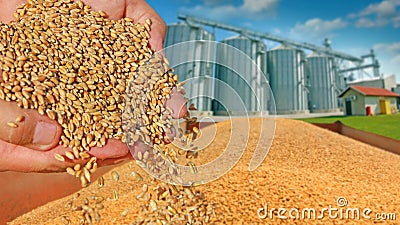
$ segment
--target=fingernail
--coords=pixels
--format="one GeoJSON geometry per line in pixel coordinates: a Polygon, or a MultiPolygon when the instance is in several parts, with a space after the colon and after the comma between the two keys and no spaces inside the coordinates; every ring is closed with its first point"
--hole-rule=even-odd
{"type": "Polygon", "coordinates": [[[38,122],[35,128],[33,137],[32,144],[34,144],[38,146],[45,146],[53,144],[55,136],[57,133],[57,126],[53,124],[49,123],[42,122],[38,122]]]}

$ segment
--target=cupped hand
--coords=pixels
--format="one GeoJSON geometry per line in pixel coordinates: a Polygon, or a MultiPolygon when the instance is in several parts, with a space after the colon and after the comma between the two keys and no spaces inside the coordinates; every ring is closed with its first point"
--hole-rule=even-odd
{"type": "MultiPolygon", "coordinates": [[[[36,110],[19,108],[15,102],[7,102],[0,99],[0,171],[8,171],[6,170],[29,172],[46,172],[61,171],[67,167],[72,166],[77,163],[84,163],[84,161],[79,160],[60,162],[54,158],[54,154],[58,153],[63,155],[68,148],[58,145],[62,130],[61,126],[56,121],[52,120],[46,116],[39,115],[36,110]],[[19,122],[15,121],[18,116],[24,116],[23,120],[19,122]],[[13,127],[9,126],[9,122],[17,123],[17,127],[13,127]]],[[[162,50],[166,30],[166,26],[164,22],[156,12],[143,0],[83,0],[84,3],[91,6],[93,10],[97,11],[101,10],[105,12],[110,19],[120,19],[126,17],[132,18],[137,22],[142,23],[148,18],[152,20],[150,44],[150,47],[156,51],[162,50]]],[[[117,163],[132,157],[126,144],[122,143],[121,141],[110,139],[104,147],[99,148],[95,147],[90,150],[89,154],[96,157],[99,166],[117,163]]],[[[13,13],[18,6],[27,2],[23,0],[0,0],[0,20],[7,23],[13,19],[13,13]]],[[[184,116],[187,110],[185,100],[181,94],[174,91],[166,104],[174,111],[173,118],[180,118],[184,116]]],[[[143,151],[144,146],[140,142],[135,149],[129,149],[133,152],[143,151]]]]}

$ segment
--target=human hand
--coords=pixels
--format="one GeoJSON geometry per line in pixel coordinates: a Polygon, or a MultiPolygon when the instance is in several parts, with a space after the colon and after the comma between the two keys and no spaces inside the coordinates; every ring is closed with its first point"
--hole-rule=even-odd
{"type": "MultiPolygon", "coordinates": [[[[84,4],[91,6],[94,11],[102,10],[107,14],[109,19],[115,19],[115,20],[127,17],[132,18],[139,23],[144,23],[146,19],[150,19],[152,23],[150,34],[150,47],[154,50],[159,51],[163,49],[163,42],[165,37],[166,31],[166,24],[152,7],[147,4],[145,0],[111,0],[113,1],[105,0],[83,0],[84,4]]],[[[14,20],[13,13],[18,6],[27,2],[27,0],[0,0],[1,7],[0,12],[0,21],[7,23],[14,20]]]]}
{"type": "MultiPolygon", "coordinates": [[[[6,102],[0,99],[0,115],[4,115],[0,120],[0,154],[0,171],[10,170],[27,172],[34,171],[46,172],[53,171],[60,171],[64,168],[79,163],[84,163],[78,160],[65,162],[59,162],[53,158],[55,153],[63,155],[67,148],[57,145],[62,131],[57,122],[48,118],[49,117],[39,115],[36,110],[28,110],[19,108],[14,102],[6,102]],[[25,119],[18,123],[18,128],[12,128],[7,125],[8,122],[13,122],[19,115],[23,115],[25,119]]],[[[143,0],[117,0],[113,1],[101,0],[85,0],[85,4],[92,6],[92,9],[96,11],[102,10],[108,15],[110,19],[118,19],[126,17],[131,17],[137,22],[143,22],[149,17],[152,21],[152,25],[150,42],[151,48],[157,51],[161,50],[166,28],[165,24],[155,11],[143,0]]],[[[108,140],[107,144],[101,148],[92,148],[89,153],[93,156],[97,157],[99,165],[112,164],[131,158],[126,144],[116,140],[108,140]]],[[[2,7],[0,10],[0,20],[7,23],[13,19],[12,15],[18,5],[27,2],[23,0],[0,0],[2,7]]],[[[173,117],[178,118],[183,116],[186,112],[185,101],[182,95],[178,93],[174,93],[166,104],[176,112],[173,117]]],[[[137,148],[133,152],[144,151],[144,146],[139,144],[137,148]]]]}

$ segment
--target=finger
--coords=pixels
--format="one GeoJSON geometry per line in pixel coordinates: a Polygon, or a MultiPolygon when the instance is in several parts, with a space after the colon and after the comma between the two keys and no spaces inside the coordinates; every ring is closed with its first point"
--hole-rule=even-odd
{"type": "Polygon", "coordinates": [[[168,144],[172,142],[173,142],[174,139],[176,135],[176,131],[174,127],[171,126],[169,130],[169,132],[165,133],[166,138],[164,140],[165,143],[168,144]]]}
{"type": "Polygon", "coordinates": [[[29,148],[13,144],[0,140],[0,171],[8,171],[31,172],[42,172],[57,171],[61,171],[64,167],[73,165],[73,163],[63,162],[57,161],[54,157],[55,153],[63,154],[68,149],[61,146],[55,148],[50,151],[36,151],[29,148]]]}
{"type": "Polygon", "coordinates": [[[133,146],[129,146],[129,150],[134,159],[139,160],[138,154],[141,153],[143,156],[144,152],[145,152],[149,150],[149,146],[144,143],[144,142],[140,140],[136,142],[135,142],[133,146]]]}
{"type": "Polygon", "coordinates": [[[127,161],[132,160],[133,158],[131,154],[127,154],[127,155],[116,158],[107,159],[101,160],[97,162],[99,167],[110,165],[112,165],[127,161]]]}
{"type": "Polygon", "coordinates": [[[183,95],[174,88],[171,93],[171,97],[166,102],[166,107],[168,107],[172,109],[172,113],[171,116],[175,119],[182,118],[187,113],[186,100],[183,95]]]}
{"type": "Polygon", "coordinates": [[[143,0],[127,0],[125,17],[133,18],[135,22],[136,21],[140,23],[144,23],[146,19],[150,19],[152,22],[150,34],[150,46],[154,51],[159,51],[163,49],[163,44],[166,33],[166,24],[153,8],[149,5],[143,0]]]}
{"type": "Polygon", "coordinates": [[[164,41],[166,33],[165,23],[161,21],[161,22],[158,20],[154,20],[152,23],[151,29],[150,32],[150,37],[149,41],[151,49],[152,49],[160,53],[161,54],[163,54],[163,49],[164,41]]]}
{"type": "Polygon", "coordinates": [[[110,159],[118,158],[127,155],[129,152],[127,145],[119,140],[112,139],[108,139],[106,145],[100,148],[98,147],[91,148],[89,152],[88,153],[93,156],[94,156],[100,160],[111,158],[110,159]]]}
{"type": "Polygon", "coordinates": [[[16,102],[7,102],[3,100],[0,100],[0,122],[0,139],[1,139],[10,143],[23,146],[37,150],[47,150],[54,147],[58,144],[62,131],[56,120],[52,120],[46,116],[41,116],[36,110],[30,109],[23,109],[17,106],[16,102]],[[17,121],[19,116],[22,121],[17,121]]]}
{"type": "MultiPolygon", "coordinates": [[[[54,154],[58,153],[59,154],[65,156],[65,151],[71,151],[71,149],[62,146],[58,146],[48,151],[37,151],[21,146],[16,145],[0,140],[0,171],[38,172],[51,172],[64,171],[66,167],[71,167],[78,163],[84,165],[88,160],[77,159],[75,160],[70,160],[65,157],[65,161],[61,162],[55,159],[54,154]]],[[[97,157],[98,166],[114,164],[131,158],[127,145],[117,140],[111,139],[106,145],[100,148],[96,147],[92,148],[88,153],[92,156],[97,157]]]]}

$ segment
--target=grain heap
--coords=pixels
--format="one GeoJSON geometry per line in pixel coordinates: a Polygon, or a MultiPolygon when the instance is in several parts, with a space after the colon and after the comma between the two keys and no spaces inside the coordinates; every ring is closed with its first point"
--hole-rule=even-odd
{"type": "MultiPolygon", "coordinates": [[[[27,4],[21,5],[14,15],[16,19],[8,24],[0,24],[0,66],[2,73],[0,80],[0,99],[17,102],[20,107],[35,109],[41,114],[58,121],[63,129],[60,144],[70,148],[64,155],[56,154],[55,158],[60,161],[79,159],[85,159],[89,161],[84,165],[77,164],[66,171],[70,174],[80,178],[83,186],[90,182],[90,174],[97,169],[96,159],[87,152],[94,146],[103,147],[110,137],[126,142],[126,138],[123,125],[131,140],[142,140],[146,143],[163,144],[164,127],[168,128],[171,110],[166,110],[163,106],[177,80],[177,76],[169,69],[161,57],[154,57],[154,53],[148,46],[151,21],[147,19],[144,24],[136,24],[132,19],[126,18],[115,21],[107,19],[105,13],[92,11],[89,6],[85,6],[81,1],[65,0],[29,0],[27,4]],[[125,109],[125,92],[131,79],[129,94],[129,103],[125,109]],[[147,74],[142,73],[140,69],[147,60],[147,74]],[[129,122],[124,123],[122,116],[124,109],[127,114],[124,119],[129,122]],[[141,99],[132,98],[139,95],[141,99]],[[133,112],[134,118],[130,119],[133,112]]],[[[9,127],[17,127],[18,123],[10,120],[9,127]]]]}
{"type": "MultiPolygon", "coordinates": [[[[250,137],[245,153],[237,165],[221,178],[192,190],[196,197],[191,201],[200,201],[194,205],[187,200],[185,209],[199,215],[206,209],[212,206],[215,213],[207,214],[211,219],[208,224],[286,224],[290,225],[327,224],[357,225],[362,224],[399,224],[400,209],[398,207],[400,199],[400,156],[390,153],[300,121],[277,119],[277,129],[273,144],[267,157],[258,169],[251,172],[247,170],[260,136],[260,119],[250,119],[250,137]],[[342,218],[338,215],[336,219],[329,218],[328,211],[323,219],[314,218],[278,219],[277,210],[263,219],[258,216],[257,211],[267,205],[269,210],[280,208],[287,209],[285,216],[289,216],[289,210],[293,208],[299,209],[314,208],[320,217],[319,210],[330,206],[344,210],[357,208],[361,211],[366,208],[372,209],[371,219],[342,218]],[[396,213],[396,220],[384,220],[375,218],[377,213],[396,213]],[[337,200],[341,197],[347,198],[347,205],[339,208],[337,200]]],[[[142,210],[149,211],[150,207],[146,201],[140,201],[135,197],[142,192],[143,182],[148,183],[148,190],[152,190],[153,183],[147,174],[142,174],[143,181],[136,181],[127,177],[133,177],[132,171],[141,171],[136,163],[122,165],[113,169],[124,182],[117,183],[112,177],[112,171],[104,175],[104,186],[100,189],[96,184],[80,191],[81,198],[73,200],[74,194],[49,203],[18,218],[10,224],[63,224],[62,217],[70,218],[72,224],[78,224],[80,213],[64,206],[72,200],[74,205],[84,204],[84,198],[88,197],[92,207],[97,203],[90,196],[104,197],[100,224],[149,224],[138,222],[153,218],[153,214],[145,215],[142,210]],[[116,190],[120,196],[118,201],[113,200],[112,189],[116,190]]],[[[192,159],[196,164],[201,165],[210,160],[220,156],[229,142],[231,127],[230,120],[216,124],[218,131],[213,143],[196,159],[192,159]]],[[[200,130],[205,133],[209,131],[207,127],[200,130]]],[[[159,217],[160,221],[166,220],[159,217]]]]}

